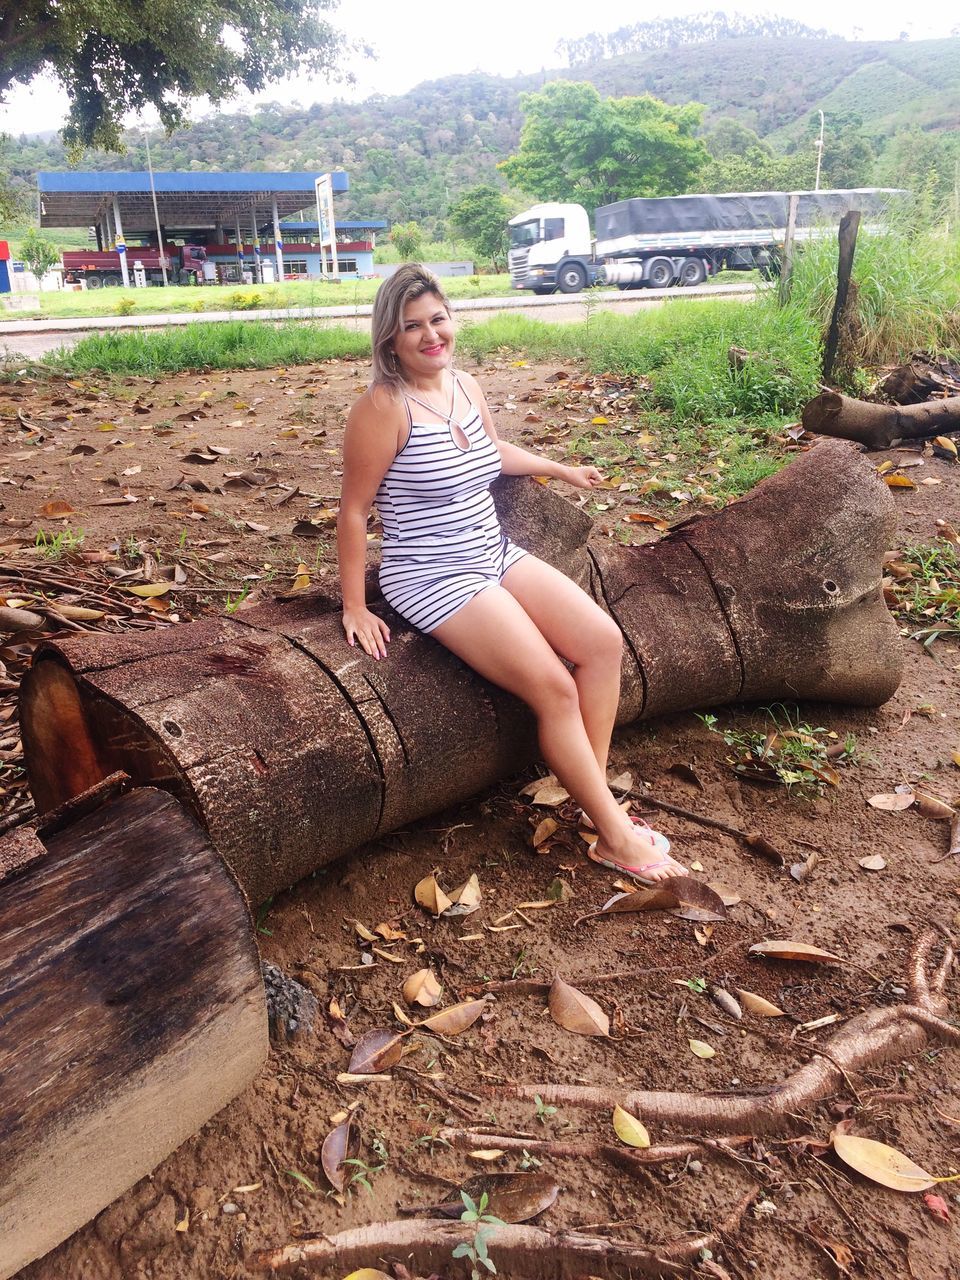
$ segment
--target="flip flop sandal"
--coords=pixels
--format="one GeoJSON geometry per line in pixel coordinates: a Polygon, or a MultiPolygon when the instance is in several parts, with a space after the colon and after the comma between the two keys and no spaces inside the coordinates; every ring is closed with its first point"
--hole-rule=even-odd
{"type": "MultiPolygon", "coordinates": [[[[611,859],[602,858],[594,853],[592,849],[587,852],[587,857],[602,867],[619,872],[629,877],[644,887],[655,889],[663,882],[651,879],[635,869],[611,859]]],[[[670,857],[665,856],[658,861],[647,866],[644,870],[648,872],[655,871],[672,866],[676,866],[678,876],[688,874],[685,868],[670,857]]],[[[665,842],[667,837],[661,837],[665,842]]]]}

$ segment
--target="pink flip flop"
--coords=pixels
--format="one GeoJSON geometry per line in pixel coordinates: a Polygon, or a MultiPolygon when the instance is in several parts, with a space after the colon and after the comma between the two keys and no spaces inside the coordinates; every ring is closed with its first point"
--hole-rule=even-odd
{"type": "MultiPolygon", "coordinates": [[[[595,863],[608,869],[623,873],[644,887],[651,888],[657,888],[661,881],[651,880],[648,875],[643,874],[631,867],[611,859],[606,859],[598,856],[591,847],[587,853],[587,857],[595,863]]],[[[686,868],[668,856],[663,856],[657,862],[650,864],[643,869],[647,872],[655,871],[672,866],[677,867],[677,876],[684,876],[689,874],[686,868]]],[[[660,840],[664,842],[665,848],[654,842],[657,851],[666,854],[669,847],[669,842],[666,837],[656,833],[660,840]]]]}

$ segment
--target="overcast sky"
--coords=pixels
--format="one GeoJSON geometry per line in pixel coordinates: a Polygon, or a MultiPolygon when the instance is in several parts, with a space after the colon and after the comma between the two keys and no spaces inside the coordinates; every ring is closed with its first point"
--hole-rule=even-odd
{"type": "MultiPolygon", "coordinates": [[[[590,6],[568,0],[550,0],[548,22],[541,16],[546,6],[507,0],[487,0],[467,13],[454,4],[422,14],[408,4],[347,0],[335,19],[346,35],[373,43],[377,59],[352,63],[358,81],[354,89],[306,80],[289,81],[260,95],[260,99],[307,105],[340,97],[359,99],[374,93],[401,94],[421,81],[476,70],[507,76],[563,65],[555,50],[559,39],[572,39],[593,31],[609,31],[665,13],[665,6],[640,7],[635,0],[608,0],[594,11],[603,18],[591,18],[590,6]]],[[[814,27],[824,27],[847,38],[896,40],[904,30],[912,40],[946,37],[960,22],[955,0],[931,0],[924,7],[904,5],[901,0],[849,0],[842,6],[822,0],[779,0],[775,5],[751,0],[725,6],[727,12],[760,13],[776,12],[814,27]]],[[[16,134],[56,129],[64,122],[67,98],[55,84],[38,80],[28,89],[17,90],[0,109],[0,130],[16,134]]],[[[703,12],[714,7],[708,0],[671,0],[669,15],[703,12]]],[[[224,110],[236,109],[251,102],[248,94],[224,110]]],[[[193,114],[207,114],[201,106],[193,114]]]]}

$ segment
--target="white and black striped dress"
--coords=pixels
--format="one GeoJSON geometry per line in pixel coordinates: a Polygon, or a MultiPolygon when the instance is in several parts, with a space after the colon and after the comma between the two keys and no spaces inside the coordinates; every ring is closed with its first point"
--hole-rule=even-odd
{"type": "Polygon", "coordinates": [[[384,598],[403,617],[425,633],[436,629],[486,587],[498,585],[508,569],[527,553],[508,539],[501,530],[489,486],[502,470],[498,447],[485,430],[480,413],[455,377],[450,421],[416,421],[409,402],[423,404],[414,397],[404,397],[410,424],[408,439],[383,477],[375,499],[384,530],[379,581],[384,598]],[[458,389],[469,406],[462,422],[452,417],[458,389]],[[463,448],[454,437],[454,425],[459,426],[469,447],[463,448]]]}

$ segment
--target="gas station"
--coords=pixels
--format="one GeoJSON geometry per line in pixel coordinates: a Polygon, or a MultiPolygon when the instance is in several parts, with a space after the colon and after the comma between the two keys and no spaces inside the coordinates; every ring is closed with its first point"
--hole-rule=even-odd
{"type": "Polygon", "coordinates": [[[270,283],[290,279],[338,279],[372,274],[376,230],[386,229],[386,223],[372,220],[335,221],[333,197],[350,189],[345,172],[89,172],[39,172],[40,228],[89,227],[97,246],[63,253],[64,278],[68,283],[90,287],[179,283],[270,283]]]}

